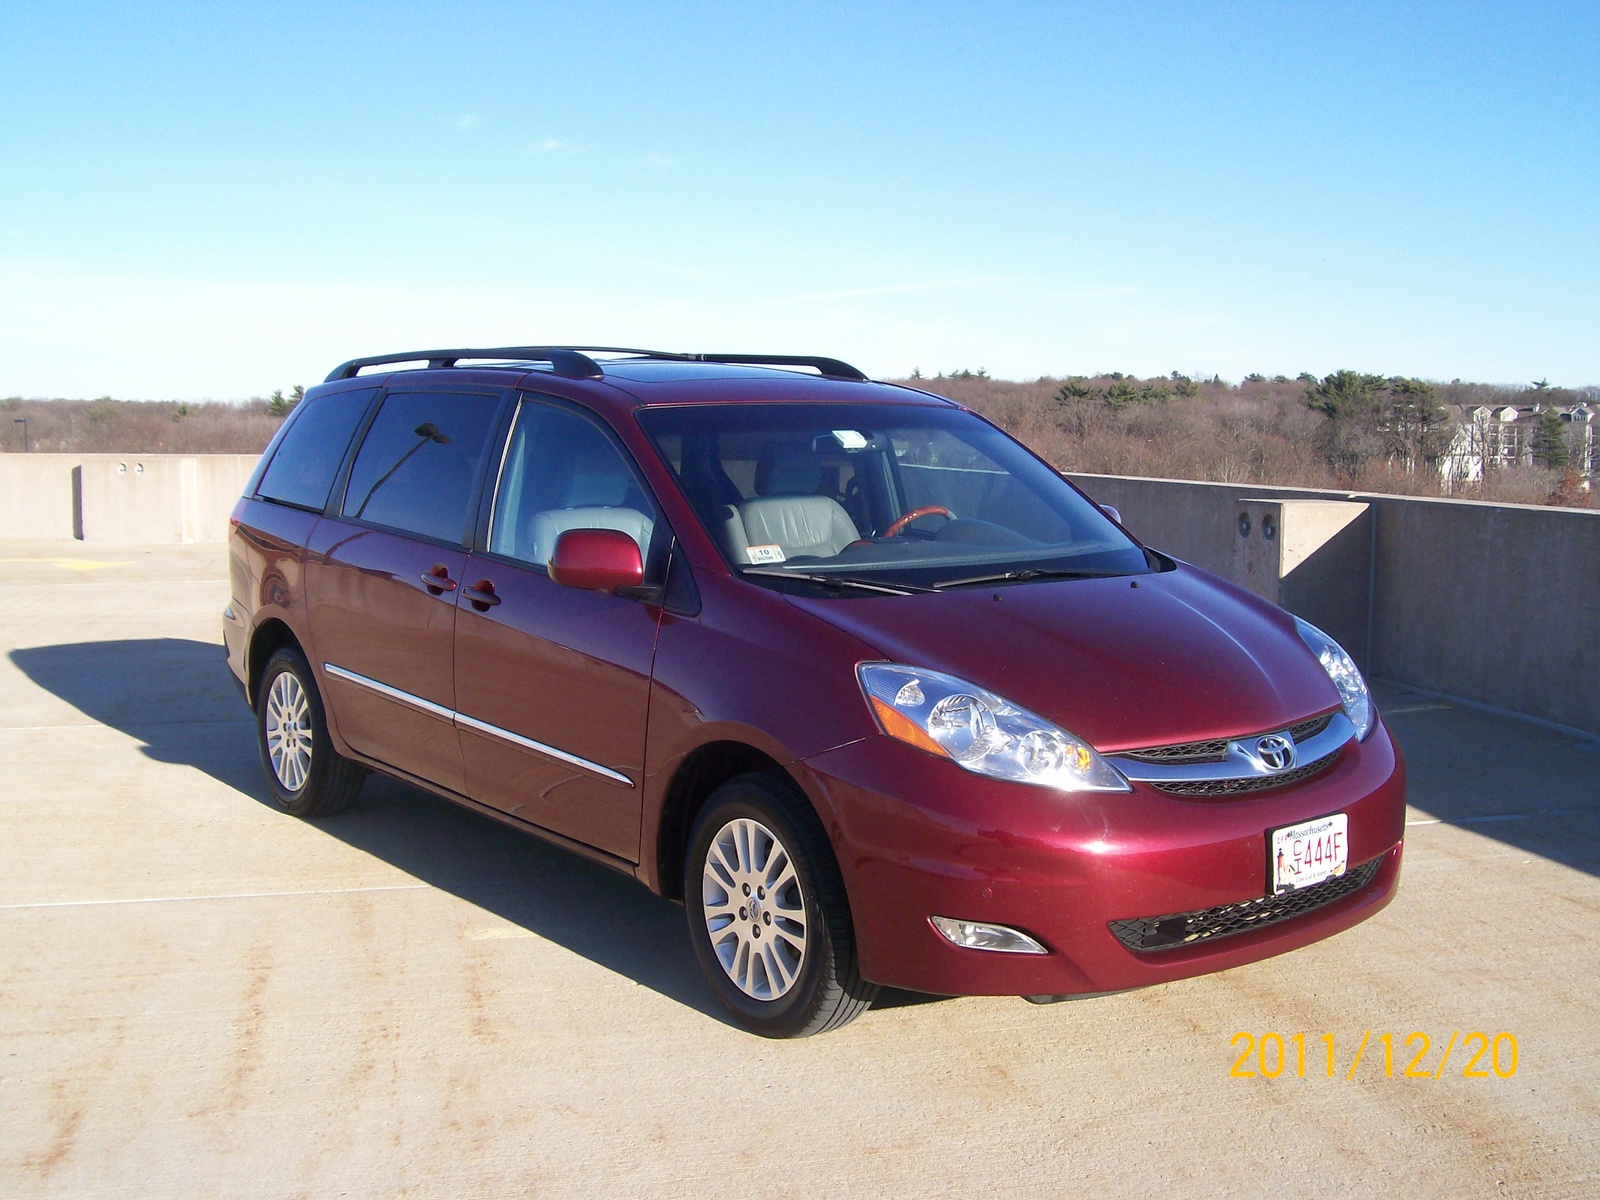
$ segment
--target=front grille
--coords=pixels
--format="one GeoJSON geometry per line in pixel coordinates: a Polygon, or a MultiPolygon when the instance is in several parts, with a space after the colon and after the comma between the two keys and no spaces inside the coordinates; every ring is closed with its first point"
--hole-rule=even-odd
{"type": "MultiPolygon", "coordinates": [[[[1226,760],[1229,739],[1213,739],[1121,752],[1120,757],[1151,763],[1171,765],[1218,762],[1226,760]]],[[[1323,732],[1328,726],[1334,716],[1332,712],[1297,723],[1288,730],[1294,742],[1299,744],[1323,732]]]]}
{"type": "Polygon", "coordinates": [[[1331,722],[1335,714],[1331,712],[1302,722],[1291,727],[1289,732],[1293,740],[1297,745],[1323,732],[1331,722]]]}
{"type": "Polygon", "coordinates": [[[1243,794],[1288,786],[1322,773],[1337,761],[1337,755],[1330,755],[1317,762],[1273,775],[1231,779],[1168,781],[1154,782],[1150,785],[1167,794],[1184,797],[1201,798],[1231,797],[1243,794]]]}
{"type": "Polygon", "coordinates": [[[1139,761],[1163,764],[1180,764],[1218,762],[1225,761],[1228,744],[1228,739],[1209,740],[1123,752],[1120,756],[1139,761]]]}
{"type": "Polygon", "coordinates": [[[1111,921],[1107,927],[1129,950],[1145,953],[1170,949],[1262,928],[1312,911],[1356,893],[1372,880],[1384,860],[1382,856],[1348,870],[1345,874],[1302,889],[1192,912],[1157,917],[1111,921]]]}

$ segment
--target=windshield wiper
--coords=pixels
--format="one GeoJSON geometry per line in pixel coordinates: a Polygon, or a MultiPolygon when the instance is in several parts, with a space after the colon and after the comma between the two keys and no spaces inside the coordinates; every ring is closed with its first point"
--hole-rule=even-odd
{"type": "Polygon", "coordinates": [[[1065,569],[1024,568],[1009,571],[941,581],[933,585],[933,591],[964,586],[1009,582],[1018,582],[1039,579],[1076,579],[1113,577],[1124,572],[1100,572],[1065,569]]]}
{"type": "Polygon", "coordinates": [[[882,594],[907,595],[919,592],[930,592],[937,589],[918,585],[877,583],[851,577],[820,573],[795,572],[778,568],[746,567],[741,569],[740,574],[799,580],[841,589],[850,588],[882,594]]]}

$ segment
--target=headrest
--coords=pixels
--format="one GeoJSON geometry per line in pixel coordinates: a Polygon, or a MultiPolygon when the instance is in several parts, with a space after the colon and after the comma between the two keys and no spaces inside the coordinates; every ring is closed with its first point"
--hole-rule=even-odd
{"type": "Polygon", "coordinates": [[[627,497],[631,484],[630,475],[614,449],[596,434],[593,438],[575,438],[567,450],[565,466],[568,483],[560,496],[563,507],[617,506],[627,497]]]}
{"type": "Polygon", "coordinates": [[[607,506],[617,506],[627,497],[630,479],[619,468],[607,474],[574,473],[563,498],[563,506],[569,508],[607,506]]]}
{"type": "Polygon", "coordinates": [[[790,496],[815,494],[822,477],[822,467],[819,459],[806,443],[768,443],[760,450],[754,480],[755,492],[761,496],[790,496]]]}

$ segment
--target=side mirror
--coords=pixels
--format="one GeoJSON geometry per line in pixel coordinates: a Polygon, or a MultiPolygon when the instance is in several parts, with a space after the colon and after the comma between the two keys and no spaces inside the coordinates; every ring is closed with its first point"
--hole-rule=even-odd
{"type": "Polygon", "coordinates": [[[557,537],[547,565],[551,580],[563,586],[612,593],[631,592],[642,587],[644,572],[640,550],[633,538],[622,531],[598,528],[580,528],[565,531],[557,537]]]}
{"type": "Polygon", "coordinates": [[[1103,513],[1120,526],[1122,523],[1122,518],[1119,510],[1113,506],[1103,504],[1099,506],[1103,513]]]}

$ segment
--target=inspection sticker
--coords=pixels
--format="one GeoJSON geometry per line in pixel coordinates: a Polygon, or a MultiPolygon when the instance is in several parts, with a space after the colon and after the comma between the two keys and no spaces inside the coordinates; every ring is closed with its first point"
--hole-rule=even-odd
{"type": "Polygon", "coordinates": [[[785,561],[785,555],[780,545],[771,544],[758,546],[747,546],[747,553],[752,564],[780,563],[785,561]]]}
{"type": "Polygon", "coordinates": [[[1274,895],[1313,885],[1333,876],[1343,875],[1347,869],[1348,851],[1347,814],[1338,813],[1298,825],[1274,830],[1270,833],[1274,895]]]}

